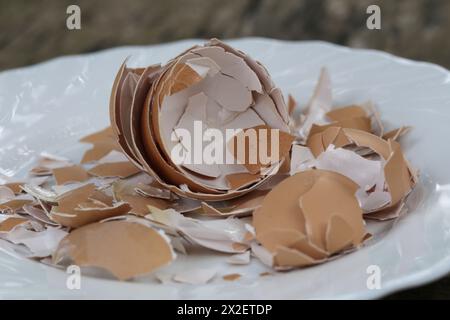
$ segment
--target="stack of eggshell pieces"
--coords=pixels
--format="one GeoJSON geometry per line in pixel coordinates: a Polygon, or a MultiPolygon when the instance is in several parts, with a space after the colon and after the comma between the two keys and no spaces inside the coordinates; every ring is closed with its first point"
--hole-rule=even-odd
{"type": "MultiPolygon", "coordinates": [[[[84,137],[79,141],[91,145],[78,162],[43,152],[25,179],[2,178],[0,188],[0,248],[57,266],[64,266],[74,263],[80,266],[103,268],[122,281],[154,271],[175,261],[176,253],[189,254],[191,245],[231,255],[226,260],[232,264],[250,264],[250,252],[264,263],[278,270],[309,266],[324,262],[359,248],[370,236],[365,219],[385,220],[396,218],[407,211],[407,200],[418,181],[418,174],[407,161],[399,141],[411,128],[403,127],[386,132],[374,105],[370,102],[340,107],[333,106],[331,81],[326,69],[322,69],[317,86],[307,106],[299,113],[297,104],[291,96],[286,107],[280,91],[273,83],[263,65],[214,38],[205,45],[191,48],[162,66],[157,65],[135,69],[122,65],[114,81],[110,102],[112,126],[84,137]],[[182,150],[195,154],[195,148],[174,129],[184,129],[194,135],[197,120],[202,124],[200,135],[207,136],[210,128],[228,138],[218,148],[238,163],[187,163],[174,161],[172,150],[182,150]],[[278,150],[273,161],[262,163],[239,157],[236,150],[249,130],[255,130],[258,137],[268,134],[268,144],[273,143],[271,129],[278,129],[278,150]],[[236,129],[231,137],[226,135],[226,129],[236,129]]],[[[205,283],[214,277],[216,270],[193,269],[168,277],[176,282],[205,283]]],[[[243,144],[246,153],[262,146],[257,138],[257,145],[243,144]]],[[[231,274],[222,278],[240,279],[240,274],[231,274]]]]}
{"type": "Polygon", "coordinates": [[[248,250],[249,245],[244,224],[241,220],[229,217],[243,213],[250,214],[253,209],[259,205],[267,191],[259,190],[239,198],[219,203],[218,209],[203,201],[179,197],[156,182],[154,178],[139,170],[119,151],[111,138],[111,130],[107,128],[83,138],[79,141],[94,145],[83,154],[81,164],[75,164],[67,159],[45,153],[38,159],[36,166],[30,170],[30,177],[21,181],[8,181],[0,186],[0,203],[4,214],[0,215],[0,246],[10,251],[27,257],[40,259],[45,263],[58,266],[74,263],[80,266],[103,268],[119,279],[124,280],[153,271],[173,261],[176,256],[173,250],[186,254],[185,244],[189,242],[212,250],[230,253],[241,253],[248,250]],[[215,216],[221,218],[209,222],[182,216],[181,212],[190,212],[215,216]],[[107,169],[95,171],[101,164],[111,164],[107,169]],[[162,219],[158,212],[164,212],[162,219]],[[128,261],[127,265],[122,265],[124,260],[128,261]]]}
{"type": "Polygon", "coordinates": [[[326,69],[323,69],[315,91],[306,110],[300,117],[304,119],[303,124],[307,123],[312,114],[316,122],[312,122],[309,128],[303,126],[301,130],[306,136],[304,145],[295,145],[292,150],[291,173],[312,168],[329,170],[343,174],[356,182],[359,186],[357,197],[364,213],[369,213],[368,217],[383,219],[383,217],[393,217],[392,209],[399,213],[404,205],[404,200],[414,187],[418,180],[417,173],[407,161],[397,140],[409,131],[410,127],[403,127],[384,133],[384,128],[377,111],[371,102],[360,105],[354,105],[335,108],[332,103],[331,83],[326,69]]]}
{"type": "MultiPolygon", "coordinates": [[[[94,146],[85,152],[80,164],[75,164],[67,159],[46,153],[42,154],[26,179],[8,181],[0,186],[0,247],[11,253],[27,257],[40,259],[44,263],[54,265],[74,263],[80,266],[103,268],[119,279],[123,280],[153,271],[162,266],[170,263],[175,257],[170,239],[162,231],[141,223],[137,220],[111,222],[107,220],[133,213],[135,202],[127,202],[115,197],[113,184],[128,183],[149,188],[154,179],[142,173],[118,150],[119,146],[111,138],[110,129],[106,129],[81,139],[94,146]],[[128,263],[122,264],[125,259],[128,263]]],[[[157,198],[142,197],[147,205],[154,204],[157,198]]],[[[164,196],[164,191],[154,188],[160,196],[164,196]]]]}
{"type": "Polygon", "coordinates": [[[366,230],[364,219],[385,220],[395,218],[406,211],[406,199],[417,183],[417,173],[407,161],[397,140],[408,131],[409,127],[402,127],[385,133],[377,111],[371,103],[333,108],[331,82],[326,69],[323,69],[313,95],[308,105],[301,114],[291,118],[300,143],[293,145],[291,152],[291,177],[278,184],[265,198],[260,208],[256,209],[253,216],[253,225],[256,231],[256,238],[261,245],[252,247],[254,254],[267,264],[279,269],[307,266],[323,262],[359,247],[370,235],[366,230]]]}
{"type": "MultiPolygon", "coordinates": [[[[149,173],[163,186],[181,196],[197,199],[215,201],[235,198],[256,188],[273,175],[287,156],[294,138],[290,133],[288,112],[281,91],[275,87],[264,67],[246,55],[217,40],[213,39],[204,45],[191,48],[161,67],[157,66],[135,69],[122,65],[116,77],[110,100],[110,112],[112,127],[122,149],[136,166],[149,173]],[[253,164],[237,157],[234,146],[238,133],[250,129],[260,133],[275,129],[279,130],[279,152],[273,156],[274,161],[267,164],[253,164]],[[222,155],[210,162],[204,161],[202,151],[208,149],[207,144],[215,146],[215,153],[222,155]],[[183,129],[193,135],[191,140],[180,134],[183,129]],[[209,137],[211,142],[203,142],[198,138],[209,137]],[[230,129],[235,130],[235,135],[229,136],[230,129]],[[217,133],[225,139],[215,139],[217,133]]],[[[251,148],[248,143],[243,148],[251,148]]]]}

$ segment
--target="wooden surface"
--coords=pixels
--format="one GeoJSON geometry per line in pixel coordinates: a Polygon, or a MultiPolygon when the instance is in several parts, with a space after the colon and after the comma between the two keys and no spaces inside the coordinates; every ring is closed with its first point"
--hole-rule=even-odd
{"type": "MultiPolygon", "coordinates": [[[[135,0],[131,1],[115,0],[102,1],[46,0],[37,1],[23,0],[0,0],[0,70],[28,65],[62,55],[90,52],[115,46],[160,43],[179,39],[197,37],[204,38],[217,37],[226,39],[244,36],[260,36],[293,40],[304,40],[319,39],[349,46],[380,49],[405,57],[433,62],[450,68],[450,0],[291,0],[135,0]],[[382,30],[367,30],[366,25],[366,9],[371,3],[381,6],[382,30]],[[81,31],[69,31],[66,27],[66,7],[71,4],[78,4],[81,9],[81,31]]],[[[434,298],[450,299],[450,277],[431,284],[392,295],[387,299],[434,298]]]]}
{"type": "Polygon", "coordinates": [[[165,42],[185,38],[197,37],[206,38],[212,37],[227,38],[246,36],[260,36],[293,40],[319,39],[355,47],[376,48],[414,59],[430,61],[450,67],[450,1],[446,0],[256,0],[137,0],[130,1],[116,0],[93,1],[89,0],[42,0],[38,1],[22,0],[0,0],[0,70],[30,64],[60,55],[94,51],[105,48],[129,44],[134,45],[165,42]],[[81,13],[81,31],[69,31],[66,27],[66,9],[69,4],[79,4],[81,13]],[[369,4],[378,4],[381,9],[382,30],[367,30],[366,25],[366,10],[369,4]]]}

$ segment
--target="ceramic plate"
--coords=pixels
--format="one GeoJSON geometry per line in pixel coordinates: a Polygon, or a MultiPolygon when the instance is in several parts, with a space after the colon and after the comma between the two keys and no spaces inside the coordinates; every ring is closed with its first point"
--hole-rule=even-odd
{"type": "MultiPolygon", "coordinates": [[[[66,285],[68,275],[62,270],[0,252],[0,298],[65,298],[188,299],[205,298],[229,299],[376,298],[400,289],[424,284],[447,274],[450,270],[450,179],[448,138],[450,134],[450,72],[432,64],[415,62],[376,51],[351,49],[321,42],[288,42],[256,38],[230,40],[230,44],[246,52],[262,62],[268,69],[277,85],[286,93],[291,93],[303,107],[311,95],[321,67],[326,66],[332,77],[334,101],[338,106],[373,99],[390,128],[406,124],[415,128],[404,140],[407,157],[421,172],[417,208],[396,222],[369,224],[376,236],[363,249],[326,264],[300,270],[261,277],[266,268],[256,260],[247,266],[229,266],[225,261],[227,256],[200,250],[193,251],[189,256],[178,255],[178,260],[168,270],[215,267],[218,271],[216,278],[208,284],[196,286],[174,283],[162,285],[150,276],[139,278],[131,282],[119,282],[112,279],[90,275],[81,277],[81,290],[69,290],[66,285]],[[372,266],[380,271],[381,287],[377,289],[367,285],[372,266]],[[221,275],[238,272],[243,275],[241,279],[230,283],[222,280],[221,275]]],[[[141,47],[123,47],[86,55],[63,57],[29,67],[0,73],[0,174],[9,176],[25,174],[40,152],[45,151],[78,161],[86,147],[76,142],[79,138],[109,125],[108,100],[113,78],[121,62],[131,54],[131,65],[140,66],[166,61],[201,40],[187,40],[161,45],[141,47]]]]}

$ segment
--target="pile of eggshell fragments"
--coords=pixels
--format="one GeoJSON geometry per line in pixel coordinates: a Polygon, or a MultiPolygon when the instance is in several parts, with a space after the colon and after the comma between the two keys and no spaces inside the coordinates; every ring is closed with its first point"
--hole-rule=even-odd
{"type": "MultiPolygon", "coordinates": [[[[0,249],[56,266],[78,265],[101,268],[121,280],[163,270],[166,265],[177,262],[176,255],[190,255],[193,247],[229,254],[226,263],[246,265],[254,258],[274,270],[286,270],[318,264],[360,248],[371,236],[366,227],[366,220],[382,221],[396,218],[407,212],[406,200],[417,182],[417,173],[405,158],[399,140],[410,128],[405,127],[385,132],[377,110],[371,102],[339,107],[333,105],[331,84],[327,69],[322,70],[316,87],[307,105],[301,108],[290,95],[286,102],[263,65],[215,38],[204,45],[190,48],[163,66],[155,65],[144,68],[130,68],[123,63],[114,81],[110,102],[111,126],[83,138],[79,142],[91,145],[78,164],[59,156],[43,153],[26,178],[4,177],[0,190],[0,249]],[[228,129],[238,129],[238,134],[219,146],[224,155],[238,157],[229,142],[250,128],[261,134],[278,128],[278,151],[268,163],[249,163],[246,159],[232,163],[178,163],[172,159],[171,150],[178,148],[191,151],[192,146],[183,139],[172,139],[176,128],[184,128],[192,132],[194,121],[203,123],[202,133],[211,128],[223,133],[228,129]]],[[[216,271],[184,271],[166,276],[165,281],[200,283],[211,281],[216,271]]],[[[239,280],[240,274],[223,275],[224,280],[239,280]]],[[[249,143],[243,148],[260,148],[249,143]]]]}

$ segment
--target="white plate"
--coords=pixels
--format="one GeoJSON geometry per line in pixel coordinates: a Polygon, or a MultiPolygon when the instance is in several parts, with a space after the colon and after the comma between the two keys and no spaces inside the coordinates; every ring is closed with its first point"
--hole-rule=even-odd
{"type": "MultiPolygon", "coordinates": [[[[266,269],[256,260],[250,266],[232,267],[225,263],[226,256],[199,251],[188,257],[181,256],[171,269],[218,266],[218,276],[209,284],[198,286],[175,284],[161,285],[149,277],[123,283],[114,280],[87,276],[82,278],[80,291],[66,289],[66,272],[0,252],[0,298],[194,298],[233,298],[238,299],[269,298],[375,298],[401,289],[426,283],[447,274],[450,270],[450,179],[448,138],[450,134],[450,75],[447,70],[431,64],[414,62],[371,50],[355,50],[321,42],[288,42],[265,39],[246,38],[229,42],[264,63],[285,94],[291,93],[303,106],[311,94],[322,66],[328,67],[332,77],[335,102],[340,105],[371,99],[379,106],[383,119],[391,121],[391,127],[407,124],[415,128],[404,140],[407,156],[421,172],[422,187],[426,196],[417,209],[398,221],[369,226],[377,228],[375,239],[361,250],[331,262],[316,267],[263,277],[258,274],[266,269]],[[381,289],[367,289],[367,267],[377,265],[381,271],[381,289]],[[224,282],[219,275],[235,272],[244,274],[240,281],[224,282]]],[[[46,151],[79,160],[83,149],[87,149],[76,142],[82,136],[107,126],[109,122],[107,106],[112,80],[120,64],[126,56],[131,55],[133,65],[145,65],[167,60],[200,40],[188,40],[162,45],[143,47],[124,47],[86,55],[64,57],[30,67],[0,73],[0,173],[8,175],[25,173],[40,151],[46,151]]]]}

